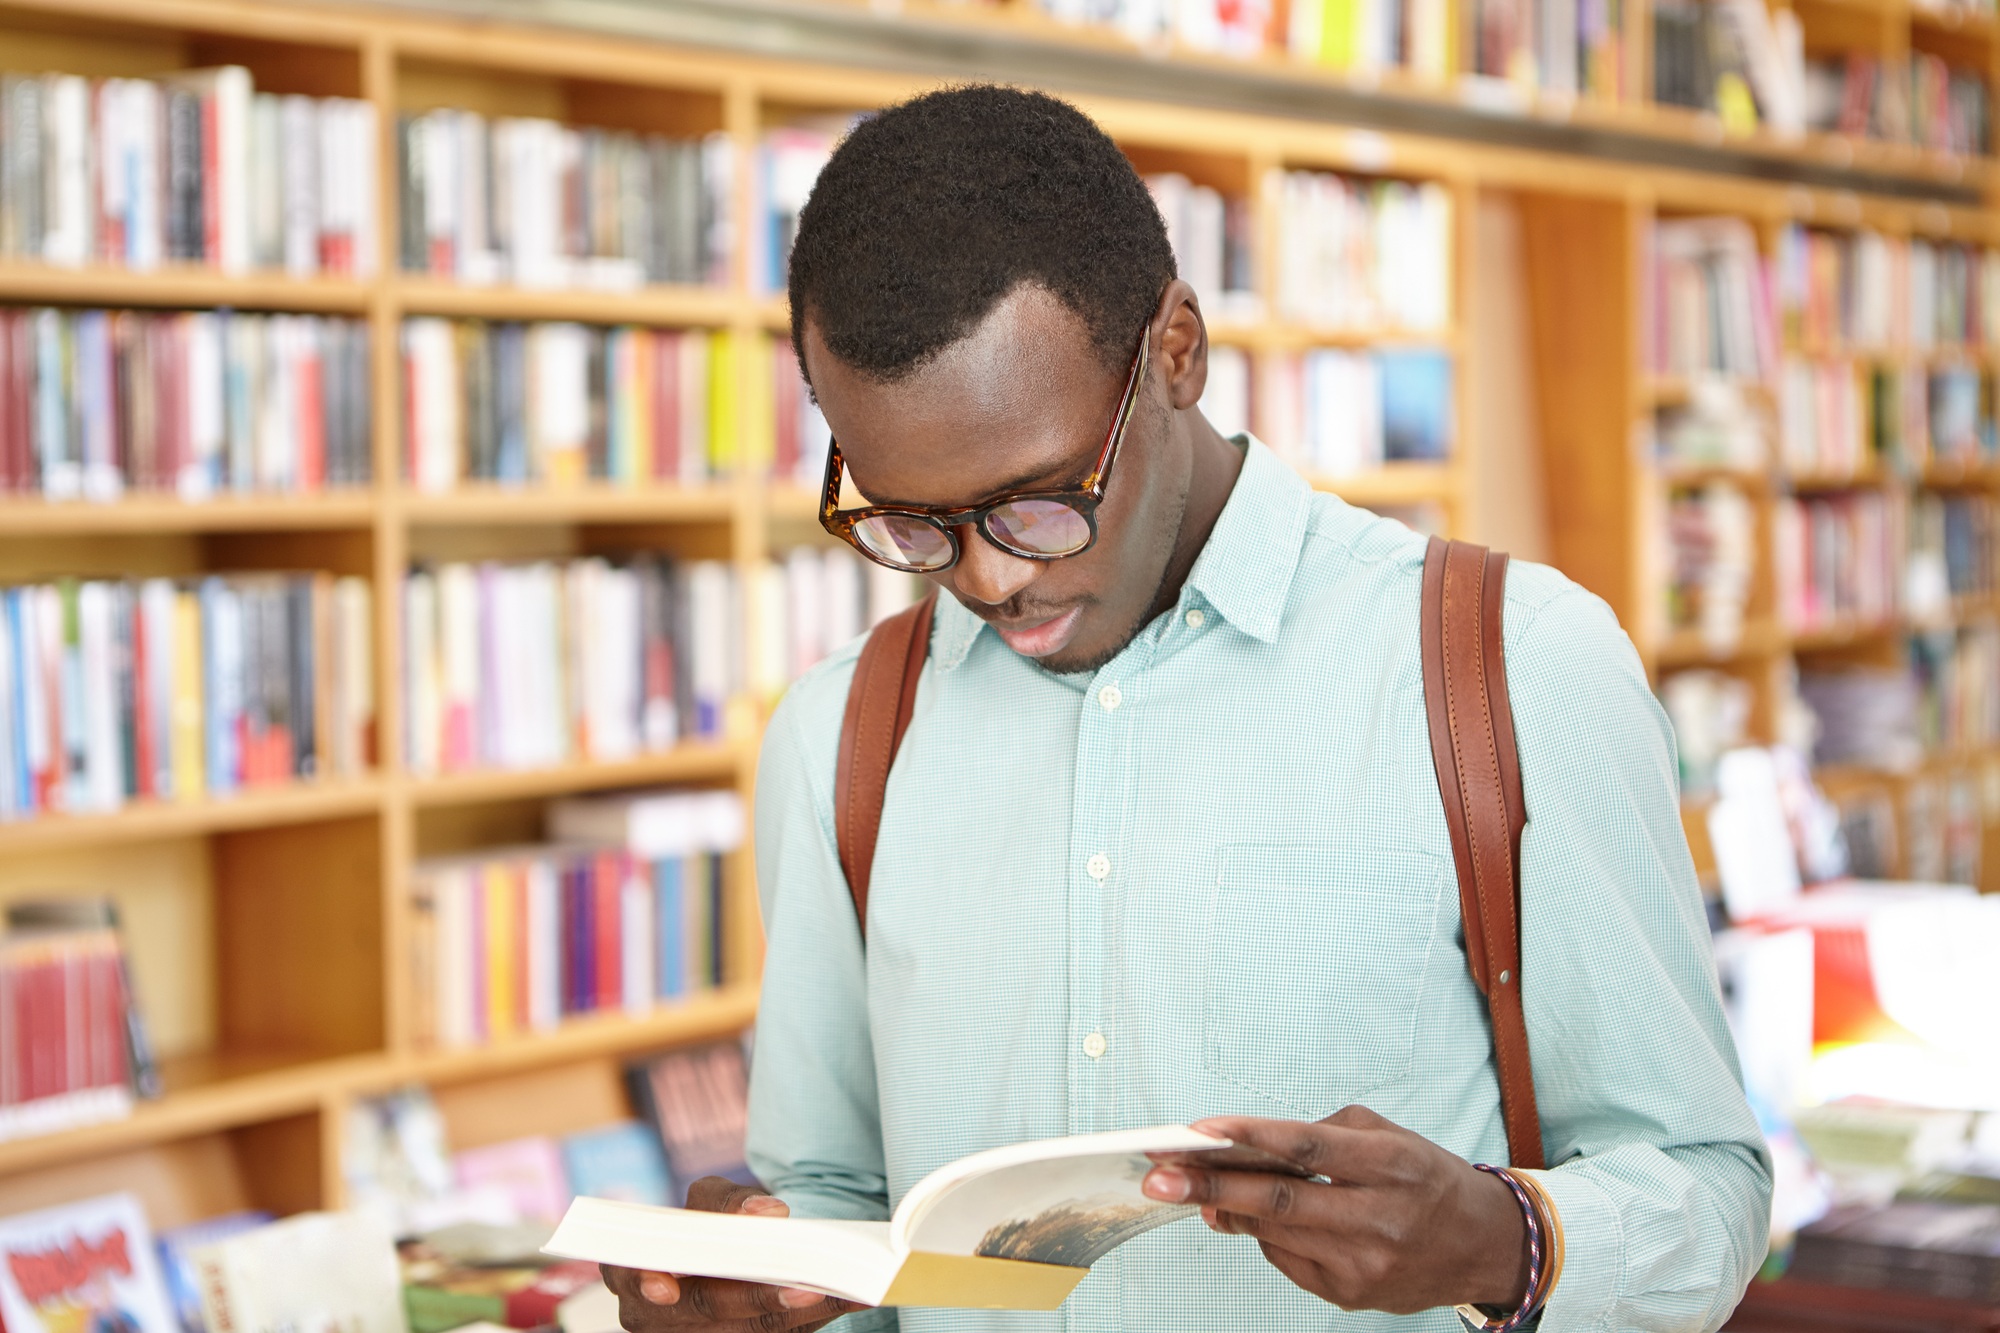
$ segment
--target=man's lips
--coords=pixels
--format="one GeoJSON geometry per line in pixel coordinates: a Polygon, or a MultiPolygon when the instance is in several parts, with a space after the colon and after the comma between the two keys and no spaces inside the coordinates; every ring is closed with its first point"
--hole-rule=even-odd
{"type": "Polygon", "coordinates": [[[1024,621],[1014,626],[992,625],[996,632],[1014,651],[1026,657],[1036,658],[1051,655],[1066,646],[1074,633],[1083,609],[1078,606],[1051,618],[1024,621]]]}

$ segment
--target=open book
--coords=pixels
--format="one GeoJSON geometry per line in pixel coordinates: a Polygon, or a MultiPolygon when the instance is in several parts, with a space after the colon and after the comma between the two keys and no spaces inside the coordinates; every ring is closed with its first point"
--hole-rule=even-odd
{"type": "Polygon", "coordinates": [[[872,1305],[1047,1310],[1057,1309],[1098,1258],[1145,1231],[1196,1213],[1194,1206],[1162,1204],[1141,1194],[1140,1183],[1154,1164],[1149,1154],[1195,1158],[1206,1164],[1298,1173],[1295,1167],[1183,1126],[1167,1126],[1022,1143],[969,1155],[934,1171],[913,1186],[887,1222],[775,1218],[669,1209],[589,1198],[576,1199],[545,1249],[550,1254],[618,1266],[806,1288],[872,1305]]]}

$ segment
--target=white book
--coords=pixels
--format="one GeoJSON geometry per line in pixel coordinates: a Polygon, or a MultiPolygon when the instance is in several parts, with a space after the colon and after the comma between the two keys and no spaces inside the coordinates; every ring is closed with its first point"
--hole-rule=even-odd
{"type": "Polygon", "coordinates": [[[164,117],[159,85],[147,80],[125,81],[125,168],[131,173],[127,202],[128,266],[145,272],[159,267],[164,257],[163,183],[161,179],[163,128],[164,117]]]}
{"type": "Polygon", "coordinates": [[[221,317],[210,311],[195,311],[182,317],[186,351],[184,364],[188,450],[175,486],[182,500],[197,501],[209,498],[220,485],[225,438],[225,383],[221,317]]]}
{"type": "Polygon", "coordinates": [[[352,276],[365,279],[374,277],[380,261],[380,204],[377,181],[378,123],[374,104],[365,100],[332,98],[343,132],[343,159],[350,188],[347,195],[350,218],[350,263],[352,276]]]}
{"type": "MultiPolygon", "coordinates": [[[[561,1021],[561,949],[563,937],[560,904],[561,880],[557,868],[548,857],[536,857],[527,864],[525,872],[526,904],[529,921],[525,953],[528,1022],[533,1029],[545,1031],[554,1029],[561,1021]]],[[[629,896],[625,903],[624,974],[629,992],[632,976],[635,926],[629,896]]],[[[642,932],[636,942],[642,958],[648,956],[644,942],[650,938],[650,930],[642,932]]]]}
{"type": "MultiPolygon", "coordinates": [[[[323,177],[318,109],[313,98],[293,94],[282,99],[280,132],[283,146],[282,264],[286,271],[295,276],[310,276],[320,271],[321,187],[323,177]]],[[[351,188],[352,182],[343,182],[341,188],[351,188]]]]}
{"type": "Polygon", "coordinates": [[[1097,1260],[1124,1242],[1164,1225],[1195,1217],[1196,1208],[1150,1200],[1139,1189],[1157,1154],[1280,1169],[1281,1164],[1183,1126],[1162,1126],[1017,1144],[973,1154],[935,1170],[911,1188],[888,1221],[821,1220],[710,1213],[585,1198],[575,1200],[544,1250],[554,1255],[621,1266],[804,1288],[873,1306],[1049,1310],[1057,1309],[1097,1260]]]}
{"type": "Polygon", "coordinates": [[[254,268],[277,269],[285,267],[285,177],[289,159],[284,150],[284,99],[274,94],[258,93],[252,98],[249,131],[251,257],[254,268]]]}
{"type": "MultiPolygon", "coordinates": [[[[49,710],[57,702],[49,697],[58,671],[61,619],[59,596],[53,587],[43,586],[22,588],[19,625],[22,641],[19,657],[22,665],[21,689],[24,719],[28,721],[24,738],[29,774],[38,775],[50,768],[52,761],[49,710]]],[[[59,808],[61,801],[61,785],[55,783],[49,799],[59,808]]]]}
{"type": "Polygon", "coordinates": [[[151,789],[156,800],[173,797],[172,713],[174,697],[173,665],[175,584],[167,578],[148,579],[141,585],[138,610],[145,647],[145,677],[134,685],[145,693],[153,763],[151,789]]]}
{"type": "Polygon", "coordinates": [[[440,766],[440,730],[437,679],[437,601],[435,577],[429,570],[413,570],[404,581],[403,598],[405,650],[403,695],[406,709],[406,760],[412,771],[422,775],[436,773],[440,766]]]}
{"type": "Polygon", "coordinates": [[[339,1329],[346,1333],[405,1333],[406,1323],[393,1233],[378,1210],[360,1209],[337,1213],[303,1213],[196,1250],[193,1257],[207,1327],[245,1333],[273,1333],[288,1329],[339,1329]]]}
{"type": "Polygon", "coordinates": [[[92,248],[91,175],[92,144],[89,129],[89,84],[82,76],[48,75],[44,80],[45,159],[48,170],[44,193],[43,259],[57,266],[78,267],[90,260],[92,248]]]}
{"type": "Polygon", "coordinates": [[[153,1237],[140,1201],[130,1193],[117,1193],[0,1219],[0,1251],[9,1261],[0,1267],[0,1318],[12,1333],[55,1333],[76,1327],[79,1319],[110,1324],[133,1333],[178,1333],[179,1327],[168,1298],[153,1237]]]}
{"type": "Polygon", "coordinates": [[[843,545],[829,545],[822,555],[821,596],[822,630],[829,654],[860,635],[865,627],[866,580],[863,559],[843,545]]]}
{"type": "Polygon", "coordinates": [[[468,757],[475,764],[494,758],[483,751],[489,739],[480,708],[480,623],[477,575],[473,566],[461,562],[442,565],[436,572],[439,634],[439,713],[441,760],[451,755],[450,763],[463,764],[468,757]]]}
{"type": "Polygon", "coordinates": [[[114,638],[114,584],[94,581],[81,584],[77,594],[85,752],[84,784],[77,807],[101,812],[115,810],[123,803],[123,750],[118,716],[114,638]]]}
{"type": "Polygon", "coordinates": [[[835,645],[829,632],[828,565],[819,549],[800,546],[787,555],[784,567],[784,641],[787,650],[783,683],[804,674],[835,645]]]}
{"type": "MultiPolygon", "coordinates": [[[[16,593],[0,588],[0,823],[12,819],[27,811],[29,797],[21,788],[22,775],[17,760],[16,728],[31,726],[30,715],[22,714],[17,723],[15,676],[17,655],[24,666],[27,660],[15,628],[16,593]]],[[[0,1103],[18,1100],[10,1095],[0,1093],[0,1103]]]]}
{"type": "Polygon", "coordinates": [[[372,598],[367,580],[349,575],[335,582],[334,638],[336,663],[333,679],[333,767],[337,774],[354,776],[366,768],[366,740],[373,721],[374,703],[372,598]]]}
{"type": "MultiPolygon", "coordinates": [[[[634,1015],[643,1014],[655,1004],[658,990],[655,974],[658,936],[653,888],[644,867],[635,864],[621,887],[620,954],[623,1009],[634,1015]]],[[[550,934],[552,938],[560,938],[552,921],[550,934]]]]}
{"type": "Polygon", "coordinates": [[[477,872],[467,865],[440,867],[431,873],[436,938],[435,963],[437,1028],[440,1045],[463,1046],[473,1044],[479,1036],[473,1014],[470,970],[472,963],[471,894],[477,872]]]}

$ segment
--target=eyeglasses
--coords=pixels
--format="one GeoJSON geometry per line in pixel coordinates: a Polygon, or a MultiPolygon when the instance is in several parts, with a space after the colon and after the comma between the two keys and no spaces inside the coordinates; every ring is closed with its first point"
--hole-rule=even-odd
{"type": "Polygon", "coordinates": [[[1048,561],[1076,555],[1090,549],[1097,537],[1095,513],[1102,501],[1115,457],[1132,415],[1148,362],[1148,336],[1142,336],[1123,394],[1094,467],[1076,488],[1013,492],[977,505],[961,507],[870,506],[843,511],[838,508],[845,466],[836,440],[830,445],[820,518],[824,530],[848,542],[869,559],[891,568],[912,573],[938,573],[954,566],[962,554],[957,528],[971,524],[994,546],[1020,558],[1048,561]]]}

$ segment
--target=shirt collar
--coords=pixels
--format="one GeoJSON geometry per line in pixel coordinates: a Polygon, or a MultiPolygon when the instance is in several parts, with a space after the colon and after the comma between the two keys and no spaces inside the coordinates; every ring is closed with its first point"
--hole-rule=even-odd
{"type": "Polygon", "coordinates": [[[1312,491],[1303,478],[1256,438],[1247,434],[1236,437],[1245,444],[1245,460],[1230,496],[1188,578],[1186,586],[1241,631],[1267,643],[1277,638],[1309,517],[1312,491]]]}
{"type": "MultiPolygon", "coordinates": [[[[1188,578],[1181,602],[1196,594],[1240,631],[1267,643],[1277,638],[1309,515],[1311,489],[1301,476],[1251,435],[1235,437],[1245,446],[1245,459],[1230,496],[1188,578]]],[[[985,623],[941,590],[932,634],[931,655],[935,669],[953,670],[965,660],[985,623]]]]}

